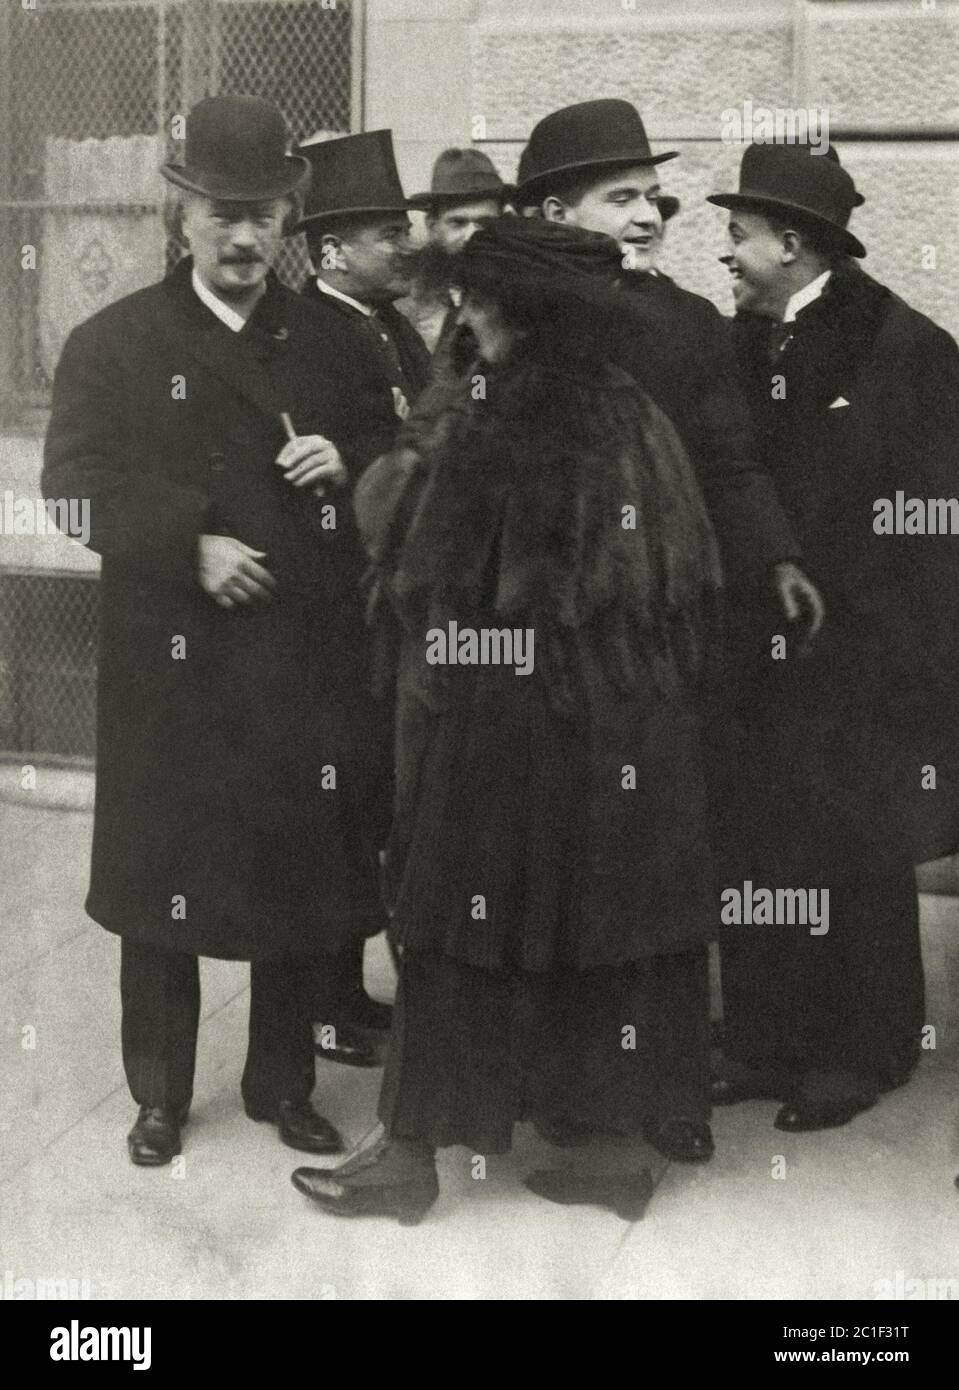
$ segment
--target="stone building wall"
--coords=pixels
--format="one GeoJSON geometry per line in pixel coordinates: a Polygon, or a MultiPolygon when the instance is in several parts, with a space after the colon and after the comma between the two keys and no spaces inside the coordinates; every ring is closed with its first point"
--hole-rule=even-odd
{"type": "Polygon", "coordinates": [[[826,108],[834,141],[867,201],[854,215],[854,226],[869,250],[866,268],[959,336],[959,5],[953,0],[747,0],[743,7],[729,0],[415,0],[368,0],[365,125],[394,127],[401,168],[409,187],[426,188],[432,161],[443,145],[474,143],[489,152],[505,177],[512,177],[523,144],[534,121],[556,107],[596,96],[623,96],[639,105],[655,148],[681,150],[681,158],[663,168],[663,186],[682,200],[682,210],[669,228],[663,268],[730,311],[726,274],[715,258],[724,250],[725,213],[703,202],[707,193],[735,186],[741,148],[721,142],[722,111],[751,99],[754,106],[826,108]]]}

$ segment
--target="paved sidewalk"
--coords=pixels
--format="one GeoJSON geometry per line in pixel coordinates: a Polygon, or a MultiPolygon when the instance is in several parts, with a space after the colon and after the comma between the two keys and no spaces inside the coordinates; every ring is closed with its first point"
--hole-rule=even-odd
{"type": "MultiPolygon", "coordinates": [[[[127,1161],[124,1138],[134,1115],[119,1061],[118,943],[84,917],[90,814],[0,803],[0,1010],[4,1081],[0,1101],[0,1277],[88,1280],[93,1298],[366,1298],[557,1299],[874,1297],[884,1281],[959,1279],[959,1130],[959,1059],[953,1031],[959,1026],[959,899],[923,898],[923,924],[930,998],[928,1016],[938,1026],[939,1046],[914,1082],[841,1131],[788,1137],[771,1128],[775,1105],[757,1102],[716,1113],[717,1158],[702,1169],[657,1163],[662,1180],[644,1221],[631,1226],[600,1210],[553,1207],[522,1188],[522,1174],[550,1155],[524,1126],[512,1155],[488,1159],[486,1179],[472,1177],[472,1154],[461,1148],[441,1154],[441,1199],[420,1228],[402,1228],[381,1220],[339,1221],[312,1209],[288,1182],[291,1168],[310,1159],[283,1148],[271,1126],[253,1124],[244,1116],[238,1090],[246,1032],[247,970],[243,964],[203,962],[203,1008],[195,1104],[179,1168],[136,1170],[127,1161]],[[772,1176],[778,1156],[785,1158],[785,1178],[772,1176]]],[[[354,1140],[372,1125],[380,1074],[318,1062],[317,1104],[354,1140]]],[[[383,998],[392,990],[392,969],[381,941],[367,954],[368,985],[383,998]]]]}

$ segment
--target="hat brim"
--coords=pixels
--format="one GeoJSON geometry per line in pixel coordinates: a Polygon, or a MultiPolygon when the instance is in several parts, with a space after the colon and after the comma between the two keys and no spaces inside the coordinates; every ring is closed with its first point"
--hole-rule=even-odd
{"type": "Polygon", "coordinates": [[[183,166],[166,163],[160,167],[160,172],[167,181],[185,190],[210,198],[234,202],[256,202],[285,196],[296,191],[303,185],[309,174],[310,168],[309,162],[301,156],[287,155],[285,159],[287,167],[282,176],[254,188],[243,188],[206,179],[202,175],[183,166]]]}
{"type": "Polygon", "coordinates": [[[294,233],[302,231],[311,223],[336,218],[357,216],[365,214],[380,214],[404,212],[412,210],[412,205],[409,199],[385,205],[381,204],[364,206],[335,208],[319,210],[303,216],[294,229],[294,233]]]}
{"type": "Polygon", "coordinates": [[[552,167],[516,185],[517,194],[527,195],[540,189],[543,184],[556,177],[580,171],[595,170],[599,173],[616,169],[642,165],[654,166],[678,157],[679,151],[669,151],[654,156],[650,155],[624,153],[599,159],[580,160],[552,167]]]}
{"type": "Polygon", "coordinates": [[[779,212],[791,212],[801,214],[803,218],[812,221],[835,237],[848,253],[858,258],[863,258],[867,255],[866,248],[851,232],[825,217],[817,211],[795,202],[759,194],[739,193],[712,195],[707,198],[706,202],[728,209],[769,209],[779,212]]]}
{"type": "Polygon", "coordinates": [[[415,210],[426,212],[435,207],[446,208],[479,201],[495,201],[501,204],[507,201],[512,191],[509,185],[501,184],[492,187],[469,189],[464,192],[450,193],[421,192],[414,195],[409,199],[409,206],[415,210]]]}

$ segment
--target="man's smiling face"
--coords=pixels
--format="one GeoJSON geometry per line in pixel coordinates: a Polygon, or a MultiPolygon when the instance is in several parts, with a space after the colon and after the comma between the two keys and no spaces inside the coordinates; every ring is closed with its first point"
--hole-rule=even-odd
{"type": "Polygon", "coordinates": [[[732,214],[728,226],[728,252],[719,259],[728,267],[732,280],[732,292],[737,311],[745,311],[778,318],[788,293],[785,280],[784,243],[783,234],[775,232],[761,212],[737,208],[732,214]]]}
{"type": "Polygon", "coordinates": [[[640,271],[653,269],[662,240],[663,224],[658,201],[661,190],[656,166],[637,164],[599,177],[581,192],[575,202],[569,204],[558,198],[548,199],[543,211],[547,218],[608,235],[628,248],[631,267],[640,271]]]}

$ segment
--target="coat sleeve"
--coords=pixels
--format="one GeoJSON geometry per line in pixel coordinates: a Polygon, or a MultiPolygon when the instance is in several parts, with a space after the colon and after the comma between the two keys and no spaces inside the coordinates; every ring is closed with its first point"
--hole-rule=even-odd
{"type": "Polygon", "coordinates": [[[701,370],[697,389],[701,434],[698,451],[701,482],[722,556],[728,586],[761,579],[771,565],[786,560],[801,560],[801,548],[779,500],[773,480],[762,464],[751,416],[736,373],[731,325],[712,304],[704,303],[701,370]]]}
{"type": "MultiPolygon", "coordinates": [[[[136,380],[124,358],[125,337],[121,327],[102,315],[75,328],[65,345],[54,379],[52,412],[45,443],[41,490],[47,499],[76,500],[89,516],[89,548],[119,567],[171,582],[196,583],[198,538],[203,529],[208,500],[204,489],[186,485],[138,463],[143,457],[130,424],[136,413],[136,380]]],[[[151,427],[146,413],[136,424],[136,434],[148,435],[151,427]]]]}

